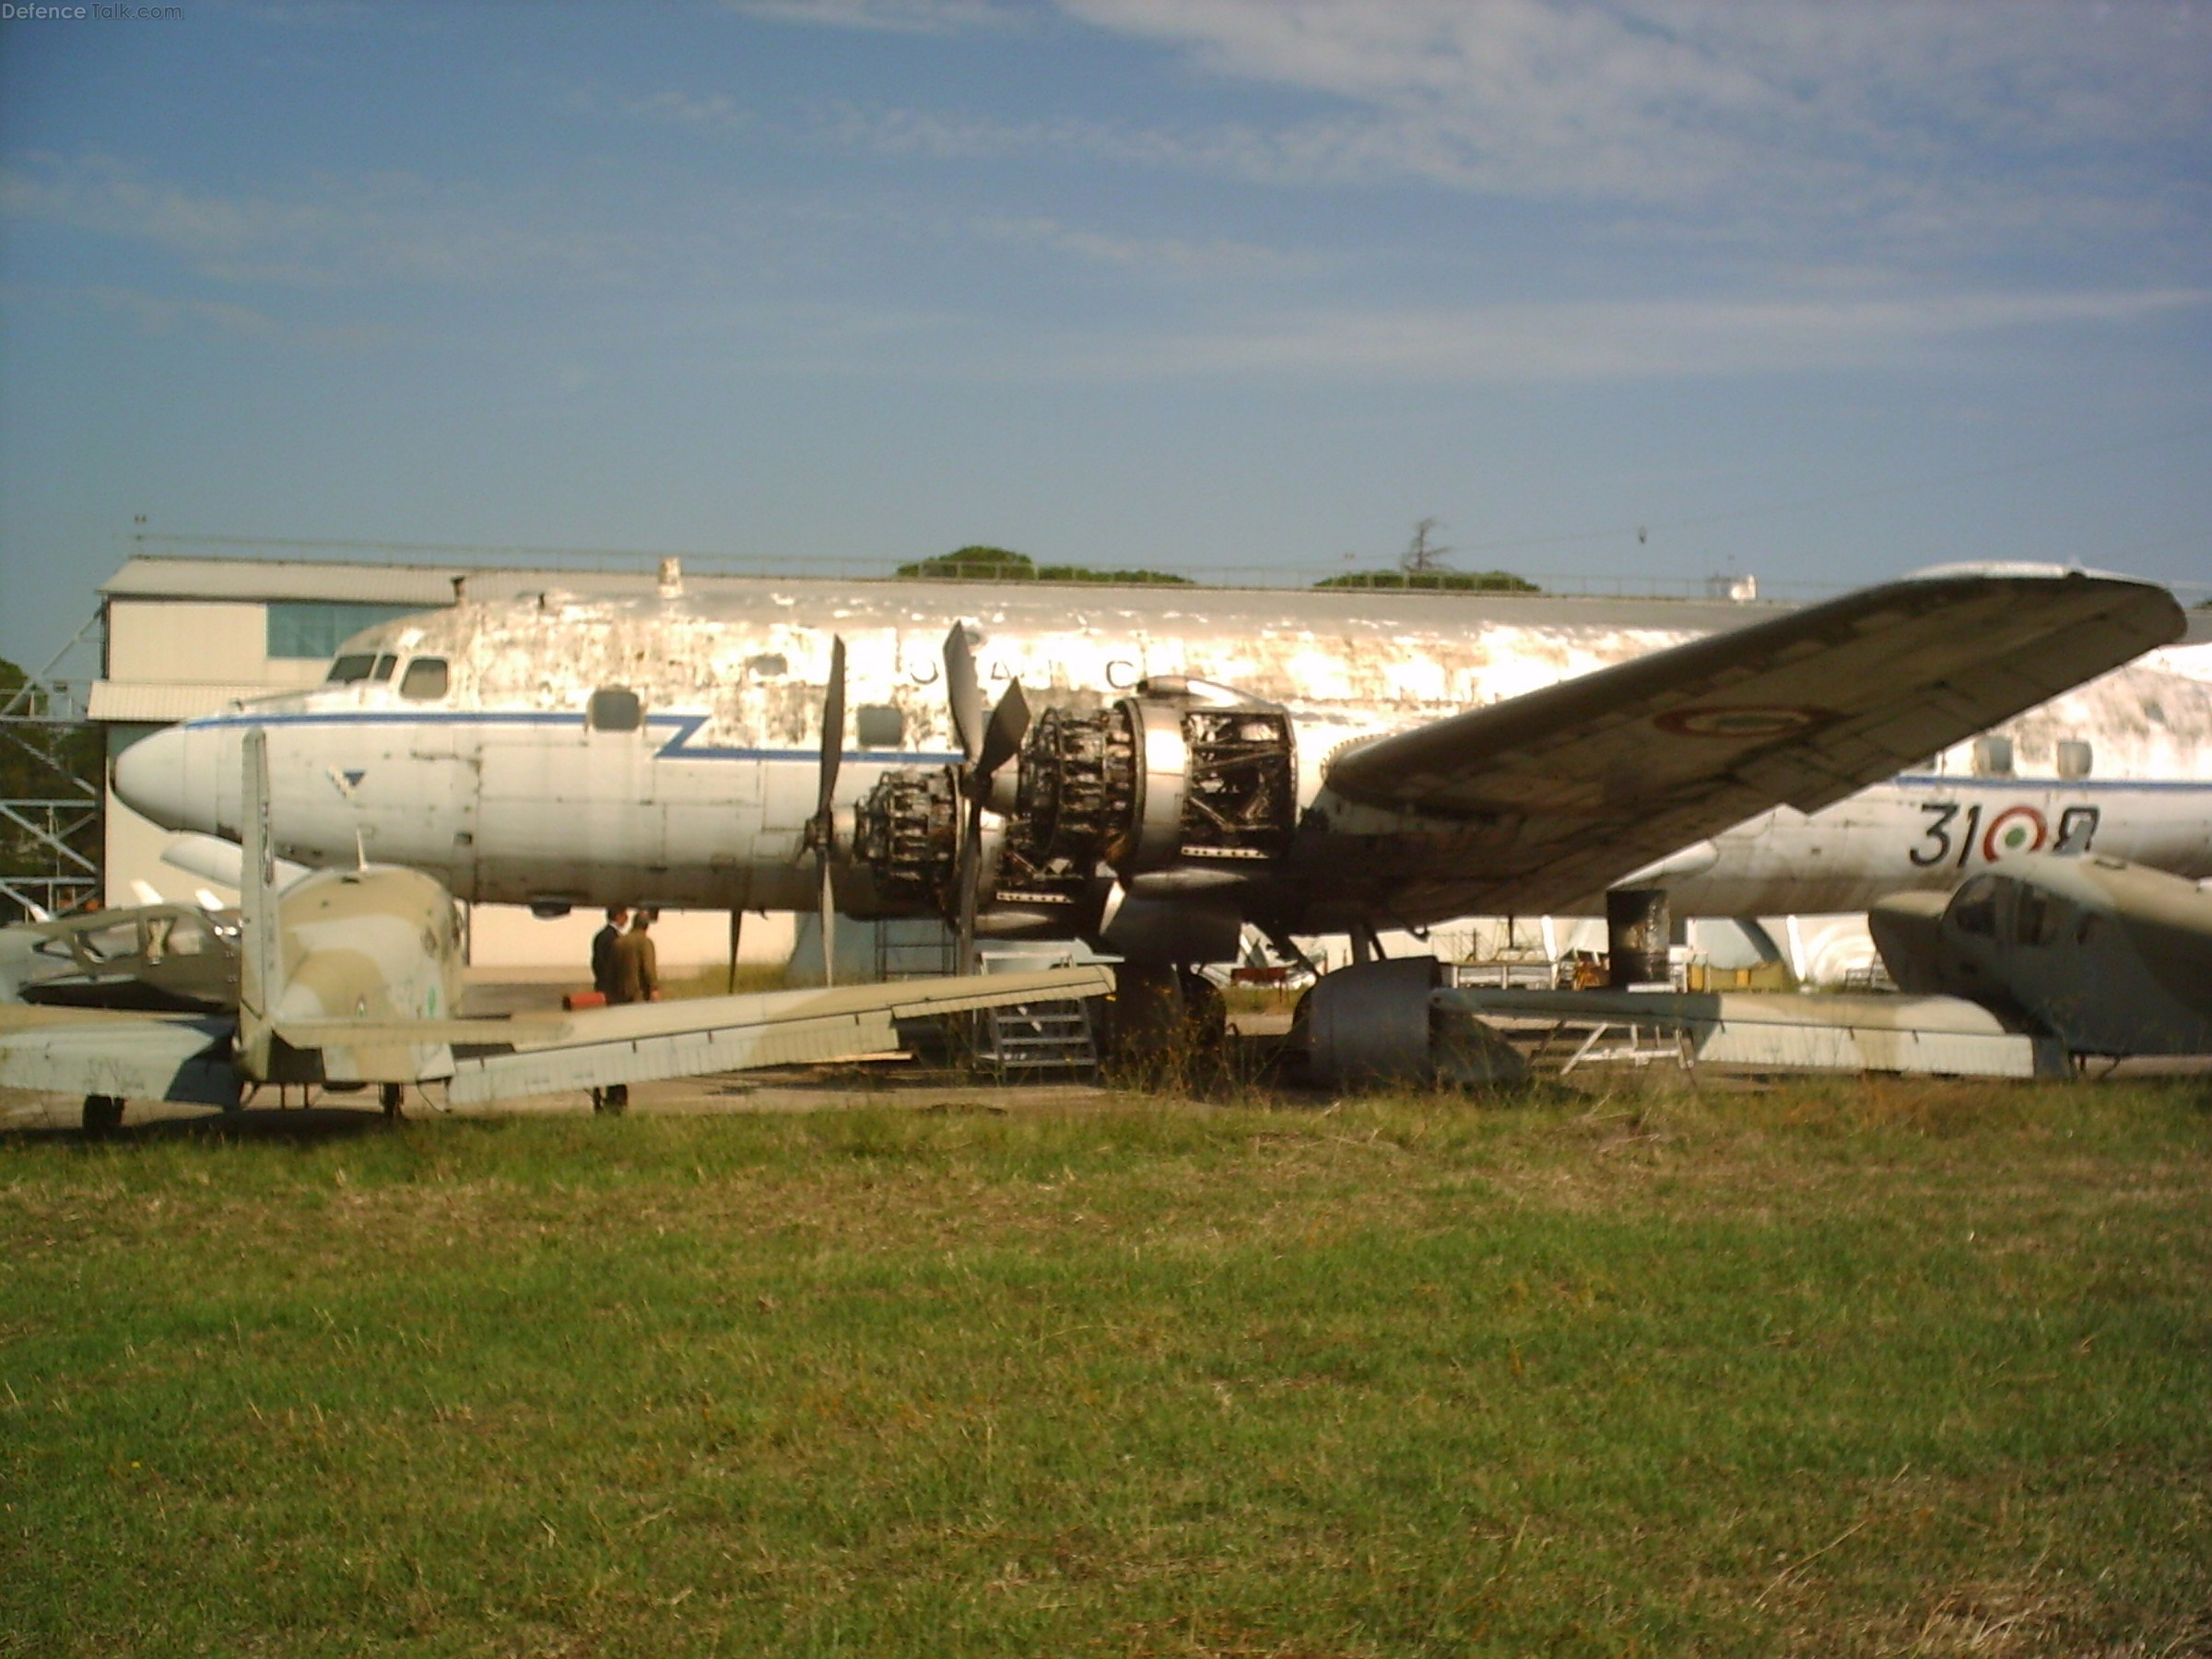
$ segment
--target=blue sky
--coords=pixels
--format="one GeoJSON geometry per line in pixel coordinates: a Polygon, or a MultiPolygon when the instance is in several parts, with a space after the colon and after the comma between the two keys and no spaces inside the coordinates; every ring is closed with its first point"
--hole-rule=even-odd
{"type": "Polygon", "coordinates": [[[1317,576],[1392,560],[1427,516],[1465,567],[1691,581],[1731,567],[1776,585],[1854,583],[1953,559],[2038,559],[2212,582],[2212,8],[2202,5],[1320,4],[1318,0],[818,0],[654,6],[185,3],[182,18],[0,21],[0,655],[42,661],[81,620],[142,513],[153,534],[725,553],[794,571],[870,570],[980,540],[1055,560],[1317,576]]]}

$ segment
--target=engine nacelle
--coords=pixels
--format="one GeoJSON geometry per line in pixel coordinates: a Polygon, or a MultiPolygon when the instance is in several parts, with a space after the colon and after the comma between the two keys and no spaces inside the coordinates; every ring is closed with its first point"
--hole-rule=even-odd
{"type": "Polygon", "coordinates": [[[854,857],[874,871],[878,893],[894,903],[957,910],[959,901],[953,888],[959,841],[960,804],[957,781],[950,768],[900,769],[887,771],[856,810],[854,857]]]}
{"type": "Polygon", "coordinates": [[[1307,994],[1298,1013],[1311,1077],[1324,1087],[1351,1088],[1452,1083],[1465,1086],[1512,1085],[1527,1080],[1527,1065],[1517,1051],[1475,1017],[1432,1006],[1432,992],[1446,982],[1443,967],[1431,956],[1377,960],[1325,973],[1307,994]]]}
{"type": "Polygon", "coordinates": [[[1063,862],[1089,870],[1102,862],[1125,877],[1192,861],[1235,865],[1266,864],[1286,850],[1297,819],[1295,738],[1289,713],[1277,705],[1202,680],[1163,676],[1142,682],[1135,694],[1090,715],[1050,709],[1034,725],[1023,750],[1010,846],[1032,862],[1063,862]]]}
{"type": "MultiPolygon", "coordinates": [[[[985,880],[985,906],[1079,907],[1096,893],[1101,865],[1125,879],[1175,870],[1218,872],[1233,879],[1268,865],[1288,847],[1297,815],[1295,736],[1289,714],[1279,706],[1204,681],[1165,676],[1142,682],[1135,693],[1092,713],[1049,707],[1033,721],[1012,771],[994,780],[993,806],[1004,812],[1003,840],[994,844],[985,880]]],[[[886,895],[958,909],[953,879],[959,831],[958,789],[949,773],[905,769],[886,773],[859,808],[855,853],[874,869],[886,895]]]]}

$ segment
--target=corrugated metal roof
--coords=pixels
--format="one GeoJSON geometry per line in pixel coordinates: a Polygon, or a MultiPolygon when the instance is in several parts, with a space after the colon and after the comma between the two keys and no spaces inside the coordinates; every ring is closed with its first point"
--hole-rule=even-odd
{"type": "Polygon", "coordinates": [[[166,724],[214,712],[233,700],[268,696],[281,688],[253,682],[231,683],[123,682],[101,680],[92,686],[87,716],[92,721],[140,724],[166,724]]]}
{"type": "MultiPolygon", "coordinates": [[[[551,567],[400,564],[141,555],[130,559],[99,591],[113,599],[255,601],[323,600],[442,606],[454,602],[453,579],[465,578],[467,598],[476,601],[506,601],[551,589],[594,597],[650,594],[656,590],[658,569],[605,571],[551,567]]],[[[756,585],[766,578],[688,574],[687,583],[756,585]]]]}
{"type": "Polygon", "coordinates": [[[132,559],[100,589],[109,598],[257,601],[282,600],[325,600],[439,606],[453,602],[452,578],[461,572],[430,567],[138,557],[132,559]]]}

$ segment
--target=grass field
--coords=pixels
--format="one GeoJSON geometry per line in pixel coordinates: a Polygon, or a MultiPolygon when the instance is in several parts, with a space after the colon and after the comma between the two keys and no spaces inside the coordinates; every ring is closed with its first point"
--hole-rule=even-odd
{"type": "Polygon", "coordinates": [[[12,1654],[1955,1654],[2212,1653],[2212,1096],[2186,1088],[1835,1084],[1747,1095],[1477,1104],[1445,1098],[1303,1112],[1127,1105],[1064,1116],[951,1112],[441,1122],[295,1143],[138,1132],[100,1147],[57,1139],[0,1144],[0,1653],[12,1654]]]}

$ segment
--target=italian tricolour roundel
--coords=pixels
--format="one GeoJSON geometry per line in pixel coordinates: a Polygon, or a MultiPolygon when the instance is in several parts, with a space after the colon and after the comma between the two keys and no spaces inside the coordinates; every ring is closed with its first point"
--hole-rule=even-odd
{"type": "Polygon", "coordinates": [[[1780,738],[1813,728],[1834,718],[1829,712],[1814,708],[1766,705],[1711,705],[1671,710],[1655,717],[1654,725],[1674,735],[1740,741],[1780,738]]]}
{"type": "Polygon", "coordinates": [[[2008,854],[2032,853],[2042,849],[2048,838],[2047,825],[2042,814],[2033,806],[2023,805],[2011,807],[1997,815],[1990,823],[1983,838],[1982,852],[1985,861],[1994,862],[2008,854]]]}

